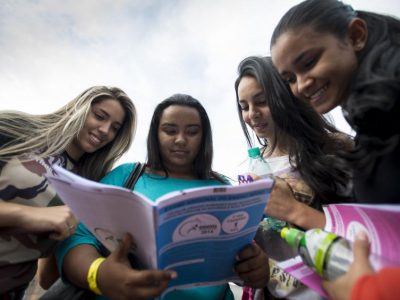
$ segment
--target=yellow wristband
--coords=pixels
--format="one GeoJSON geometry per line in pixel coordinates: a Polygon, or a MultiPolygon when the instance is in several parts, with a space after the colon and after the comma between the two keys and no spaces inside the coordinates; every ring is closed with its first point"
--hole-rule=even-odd
{"type": "Polygon", "coordinates": [[[97,276],[98,270],[100,266],[105,260],[107,258],[101,257],[99,257],[92,262],[89,268],[87,279],[89,286],[90,290],[97,294],[98,295],[102,295],[101,291],[100,290],[97,285],[97,276]]]}

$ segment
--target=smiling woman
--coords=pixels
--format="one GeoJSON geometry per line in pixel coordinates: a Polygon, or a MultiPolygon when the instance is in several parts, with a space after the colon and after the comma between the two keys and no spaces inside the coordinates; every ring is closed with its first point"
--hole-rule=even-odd
{"type": "MultiPolygon", "coordinates": [[[[341,105],[346,118],[356,133],[355,147],[345,155],[352,167],[354,182],[354,201],[375,204],[400,204],[400,100],[400,20],[394,17],[369,11],[355,10],[349,5],[337,0],[306,0],[288,10],[282,17],[274,31],[271,41],[271,48],[274,63],[283,77],[289,81],[293,93],[304,99],[311,98],[311,103],[318,112],[325,112],[341,105]]],[[[365,238],[354,243],[354,262],[347,273],[331,282],[324,282],[330,299],[397,299],[400,292],[398,281],[400,268],[384,269],[372,277],[373,270],[368,261],[369,245],[365,238]]]]}
{"type": "MultiPolygon", "coordinates": [[[[47,181],[45,175],[53,173],[52,165],[57,164],[74,171],[88,178],[97,180],[110,170],[115,160],[127,151],[133,138],[136,126],[136,110],[130,98],[120,89],[111,87],[97,86],[88,89],[56,112],[44,115],[32,115],[20,112],[0,111],[0,136],[1,140],[0,159],[0,298],[15,299],[22,297],[25,288],[36,272],[37,259],[51,254],[57,240],[61,240],[69,236],[75,231],[76,221],[71,212],[61,201],[47,181]]],[[[40,278],[42,285],[47,286],[58,276],[56,272],[51,275],[49,271],[44,278],[40,278]]]]}
{"type": "MultiPolygon", "coordinates": [[[[321,114],[326,113],[343,102],[348,91],[349,84],[357,67],[357,52],[361,50],[362,43],[349,39],[355,34],[350,34],[345,37],[343,41],[338,40],[335,36],[316,31],[309,27],[305,26],[297,31],[288,30],[285,34],[277,38],[271,51],[274,62],[282,77],[289,85],[294,95],[299,98],[309,102],[321,114]]],[[[355,23],[353,31],[357,31],[359,23],[355,23]]]]}
{"type": "Polygon", "coordinates": [[[92,153],[103,147],[114,139],[119,130],[122,126],[126,114],[119,100],[111,99],[105,99],[100,102],[92,104],[83,127],[76,138],[67,147],[67,153],[77,162],[84,153],[92,153]]]}
{"type": "MultiPolygon", "coordinates": [[[[238,66],[238,77],[235,83],[236,103],[239,119],[249,146],[253,148],[248,128],[254,131],[262,147],[263,156],[269,164],[276,179],[274,187],[266,206],[265,215],[284,221],[304,229],[325,227],[325,218],[321,208],[323,204],[347,201],[350,197],[350,190],[351,186],[350,173],[339,153],[347,147],[351,147],[351,142],[345,135],[340,133],[321,116],[305,101],[295,98],[274,67],[270,57],[259,57],[254,56],[245,58],[238,66]]],[[[264,299],[271,295],[278,298],[289,298],[295,295],[305,299],[314,299],[317,295],[303,286],[297,284],[293,277],[283,271],[276,265],[276,261],[286,260],[294,255],[291,248],[280,239],[275,239],[276,232],[269,230],[259,230],[255,239],[264,249],[270,257],[271,278],[267,289],[254,291],[245,287],[243,299],[264,299]]]]}

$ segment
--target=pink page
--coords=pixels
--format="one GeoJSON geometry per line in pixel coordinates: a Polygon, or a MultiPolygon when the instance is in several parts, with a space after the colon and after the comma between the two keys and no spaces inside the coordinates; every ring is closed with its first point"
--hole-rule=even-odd
{"type": "MultiPolygon", "coordinates": [[[[325,230],[333,232],[351,241],[355,239],[356,234],[360,231],[364,231],[368,236],[371,243],[371,251],[370,260],[375,269],[379,269],[385,266],[400,266],[400,257],[399,253],[400,247],[400,205],[374,205],[342,204],[333,204],[324,207],[324,211],[326,218],[326,225],[325,230]]],[[[304,264],[299,256],[295,258],[278,263],[281,268],[299,280],[304,284],[319,293],[322,297],[327,297],[321,286],[321,277],[310,268],[304,264]]]]}

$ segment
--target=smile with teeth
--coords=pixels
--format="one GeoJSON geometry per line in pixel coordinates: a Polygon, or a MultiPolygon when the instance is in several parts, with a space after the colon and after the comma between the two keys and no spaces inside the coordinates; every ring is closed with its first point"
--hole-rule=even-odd
{"type": "Polygon", "coordinates": [[[257,123],[259,124],[254,124],[253,127],[255,130],[260,130],[265,128],[266,126],[267,128],[267,123],[257,123]]]}
{"type": "Polygon", "coordinates": [[[328,85],[327,84],[325,85],[319,89],[309,96],[307,97],[310,98],[310,101],[314,101],[319,99],[327,89],[328,85]]]}
{"type": "Polygon", "coordinates": [[[89,135],[89,136],[91,144],[97,145],[102,143],[102,140],[100,139],[96,136],[92,134],[89,135]]]}

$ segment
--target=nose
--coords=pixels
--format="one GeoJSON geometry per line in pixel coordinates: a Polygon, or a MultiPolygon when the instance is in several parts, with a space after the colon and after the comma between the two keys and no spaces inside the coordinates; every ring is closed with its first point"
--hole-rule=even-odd
{"type": "Polygon", "coordinates": [[[311,78],[305,74],[303,75],[298,75],[297,80],[297,87],[296,91],[293,91],[295,95],[296,96],[300,98],[302,97],[300,96],[307,97],[309,96],[309,89],[313,82],[312,78],[311,78]]]}
{"type": "Polygon", "coordinates": [[[183,145],[186,143],[186,137],[184,133],[179,133],[176,135],[175,142],[176,144],[183,145]]]}
{"type": "Polygon", "coordinates": [[[254,105],[250,105],[249,108],[249,115],[251,119],[256,119],[260,117],[260,112],[254,105]]]}
{"type": "Polygon", "coordinates": [[[103,122],[99,128],[99,132],[104,135],[106,136],[107,135],[111,132],[111,128],[112,124],[109,122],[104,122],[104,124],[103,122]]]}

